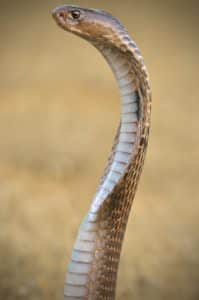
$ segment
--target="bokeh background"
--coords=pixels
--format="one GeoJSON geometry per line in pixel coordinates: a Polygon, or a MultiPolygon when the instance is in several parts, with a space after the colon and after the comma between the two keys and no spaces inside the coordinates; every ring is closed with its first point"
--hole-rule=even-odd
{"type": "MultiPolygon", "coordinates": [[[[105,165],[119,117],[119,97],[115,81],[103,58],[86,42],[59,29],[51,18],[50,10],[65,1],[19,1],[1,1],[0,34],[0,215],[0,299],[9,300],[17,299],[36,300],[46,299],[50,300],[63,299],[63,289],[66,267],[79,224],[87,211],[105,165]]],[[[198,189],[199,169],[198,163],[199,143],[198,135],[199,129],[198,113],[199,109],[198,75],[199,63],[198,1],[147,1],[70,1],[71,4],[77,4],[105,9],[111,12],[122,20],[141,49],[150,73],[153,92],[153,107],[151,136],[145,167],[128,225],[120,266],[118,282],[117,299],[131,299],[148,300],[169,299],[194,300],[199,299],[199,214],[198,189]]]]}

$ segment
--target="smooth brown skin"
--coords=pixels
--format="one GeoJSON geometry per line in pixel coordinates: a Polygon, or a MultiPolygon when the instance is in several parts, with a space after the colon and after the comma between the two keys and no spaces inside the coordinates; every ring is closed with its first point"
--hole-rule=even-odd
{"type": "MultiPolygon", "coordinates": [[[[133,200],[138,184],[145,156],[148,140],[150,123],[151,101],[151,95],[147,73],[144,64],[143,59],[138,59],[137,55],[139,52],[137,48],[132,46],[132,40],[124,42],[122,36],[127,33],[124,27],[113,17],[105,12],[94,10],[78,8],[73,6],[63,6],[53,11],[53,16],[58,24],[65,30],[69,31],[87,40],[100,50],[101,45],[110,48],[124,57],[131,67],[130,75],[137,90],[140,96],[139,111],[139,118],[137,128],[136,149],[128,166],[120,181],[114,188],[112,192],[103,202],[98,211],[98,238],[102,247],[96,248],[94,252],[100,254],[94,257],[92,272],[94,272],[96,280],[93,283],[91,278],[87,286],[89,292],[87,299],[115,299],[116,284],[119,260],[127,222],[133,200]],[[80,11],[81,16],[78,20],[74,19],[72,15],[74,11],[80,11]]],[[[111,157],[105,173],[105,175],[111,164],[111,157]]],[[[117,134],[115,142],[117,144],[117,134]]]]}

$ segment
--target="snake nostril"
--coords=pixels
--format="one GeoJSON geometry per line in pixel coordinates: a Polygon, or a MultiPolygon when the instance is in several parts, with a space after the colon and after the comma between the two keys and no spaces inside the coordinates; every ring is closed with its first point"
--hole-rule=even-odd
{"type": "Polygon", "coordinates": [[[65,13],[63,12],[59,12],[58,16],[59,16],[60,19],[65,20],[65,13]]]}

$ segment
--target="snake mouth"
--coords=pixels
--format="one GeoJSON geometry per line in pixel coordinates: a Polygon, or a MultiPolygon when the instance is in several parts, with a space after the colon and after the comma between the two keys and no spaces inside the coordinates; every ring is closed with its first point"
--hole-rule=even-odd
{"type": "Polygon", "coordinates": [[[56,22],[59,26],[65,29],[64,25],[65,25],[67,17],[67,12],[65,7],[63,6],[59,7],[58,7],[52,10],[52,16],[56,22]]]}

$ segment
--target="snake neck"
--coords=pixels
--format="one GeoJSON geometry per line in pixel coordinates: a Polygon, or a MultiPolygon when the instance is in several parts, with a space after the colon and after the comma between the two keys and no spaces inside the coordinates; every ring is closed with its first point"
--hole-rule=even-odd
{"type": "MultiPolygon", "coordinates": [[[[111,193],[122,177],[137,150],[137,146],[141,133],[142,126],[146,127],[146,121],[143,125],[143,96],[142,91],[146,89],[143,82],[142,75],[147,76],[147,73],[139,50],[135,44],[131,42],[131,46],[133,49],[135,63],[139,64],[140,70],[133,68],[132,61],[130,60],[128,55],[117,48],[104,45],[95,45],[105,58],[112,70],[117,82],[120,93],[121,111],[121,119],[107,168],[106,168],[92,205],[91,210],[94,213],[98,211],[105,198],[111,193]],[[141,79],[138,77],[137,73],[139,70],[141,79]]],[[[129,37],[125,35],[123,39],[131,41],[129,37]]]]}
{"type": "Polygon", "coordinates": [[[90,211],[81,225],[78,236],[75,243],[66,279],[65,294],[65,299],[90,299],[94,300],[103,299],[115,299],[115,294],[118,266],[125,230],[130,210],[137,186],[143,163],[148,138],[150,118],[150,89],[148,83],[148,76],[140,53],[137,47],[130,39],[125,32],[123,38],[123,46],[118,47],[99,44],[95,46],[104,56],[111,68],[116,78],[120,92],[121,98],[121,121],[115,139],[111,154],[101,182],[91,205],[90,211]]]}

